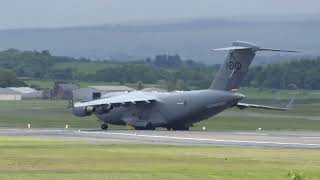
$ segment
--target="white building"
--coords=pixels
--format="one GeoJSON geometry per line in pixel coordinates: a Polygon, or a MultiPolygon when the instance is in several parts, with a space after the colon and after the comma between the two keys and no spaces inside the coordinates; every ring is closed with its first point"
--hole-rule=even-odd
{"type": "Polygon", "coordinates": [[[6,89],[10,89],[19,93],[24,94],[32,93],[38,91],[34,89],[29,87],[9,87],[6,89]]]}
{"type": "Polygon", "coordinates": [[[13,101],[20,100],[22,99],[22,95],[20,93],[7,88],[0,88],[0,100],[3,101],[13,101]]]}
{"type": "Polygon", "coordinates": [[[39,91],[29,87],[9,87],[5,89],[9,89],[18,93],[21,94],[21,98],[24,99],[39,99],[43,98],[43,92],[41,91],[39,91]]]}

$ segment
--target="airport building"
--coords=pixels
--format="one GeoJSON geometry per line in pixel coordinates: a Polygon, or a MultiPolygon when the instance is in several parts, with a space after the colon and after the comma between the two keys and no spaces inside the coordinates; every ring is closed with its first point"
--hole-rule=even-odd
{"type": "Polygon", "coordinates": [[[79,85],[70,83],[71,84],[56,84],[53,89],[53,94],[54,98],[59,99],[64,99],[68,100],[73,99],[73,91],[79,89],[80,87],[79,85]]]}
{"type": "Polygon", "coordinates": [[[22,99],[22,95],[18,92],[15,91],[8,88],[0,88],[0,100],[3,101],[15,101],[20,100],[22,99]]]}
{"type": "Polygon", "coordinates": [[[91,100],[96,99],[95,96],[98,96],[97,94],[98,92],[100,97],[100,95],[101,95],[99,91],[93,88],[88,87],[86,88],[81,88],[74,90],[73,91],[73,98],[76,100],[82,100],[87,101],[91,100]]]}
{"type": "Polygon", "coordinates": [[[18,93],[21,95],[21,99],[42,99],[43,97],[43,92],[41,91],[39,91],[29,87],[10,87],[6,89],[9,89],[18,93]]]}
{"type": "Polygon", "coordinates": [[[0,100],[15,100],[32,99],[42,99],[43,97],[43,92],[41,91],[36,90],[29,87],[8,87],[6,88],[0,88],[0,100]]]}

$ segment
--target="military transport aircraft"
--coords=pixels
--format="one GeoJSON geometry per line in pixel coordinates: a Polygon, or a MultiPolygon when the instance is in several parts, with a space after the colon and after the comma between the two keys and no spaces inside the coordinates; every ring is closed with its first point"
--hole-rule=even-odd
{"type": "MultiPolygon", "coordinates": [[[[251,63],[254,58],[257,51],[269,51],[292,52],[297,51],[290,51],[262,48],[252,43],[240,41],[232,42],[232,47],[213,49],[215,51],[229,51],[224,63],[220,68],[210,87],[204,90],[183,91],[169,92],[146,92],[140,91],[117,93],[109,95],[100,99],[87,102],[79,102],[74,104],[73,110],[73,114],[80,117],[88,116],[95,114],[102,122],[101,128],[106,131],[108,124],[119,125],[128,125],[140,130],[153,130],[158,127],[163,127],[169,130],[188,130],[195,123],[215,115],[223,111],[228,108],[237,107],[241,109],[250,108],[257,108],[275,110],[287,110],[291,107],[282,108],[253,104],[242,103],[238,101],[246,97],[236,91],[240,84],[246,74],[251,63]]],[[[288,105],[291,105],[291,101],[288,105]]]]}

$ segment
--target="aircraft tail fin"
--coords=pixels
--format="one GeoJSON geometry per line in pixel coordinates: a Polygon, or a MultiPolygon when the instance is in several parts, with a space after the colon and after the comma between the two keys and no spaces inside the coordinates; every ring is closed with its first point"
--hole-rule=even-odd
{"type": "Polygon", "coordinates": [[[293,51],[274,49],[270,49],[262,48],[252,43],[241,41],[233,42],[231,47],[215,49],[211,50],[218,51],[229,51],[224,63],[220,68],[213,81],[209,89],[223,90],[227,90],[238,89],[241,83],[248,71],[248,69],[252,62],[255,56],[257,51],[266,51],[289,52],[296,52],[298,51],[293,51]]]}

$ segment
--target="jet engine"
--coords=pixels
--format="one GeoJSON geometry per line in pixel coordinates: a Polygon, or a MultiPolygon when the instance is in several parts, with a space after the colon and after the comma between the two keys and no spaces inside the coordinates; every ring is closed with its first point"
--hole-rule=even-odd
{"type": "Polygon", "coordinates": [[[113,106],[108,106],[102,105],[104,106],[100,106],[96,108],[95,108],[94,112],[95,114],[99,114],[99,115],[107,113],[113,109],[113,106]]]}
{"type": "Polygon", "coordinates": [[[91,106],[85,106],[87,107],[82,106],[80,107],[74,107],[72,110],[74,115],[79,117],[83,117],[92,115],[92,114],[95,110],[95,108],[91,106]]]}
{"type": "Polygon", "coordinates": [[[85,106],[75,107],[73,109],[73,113],[75,116],[82,117],[89,116],[93,114],[93,113],[101,115],[102,114],[103,114],[107,113],[113,109],[113,106],[107,106],[101,105],[103,106],[94,107],[90,106],[86,106],[85,108],[85,106]]]}

